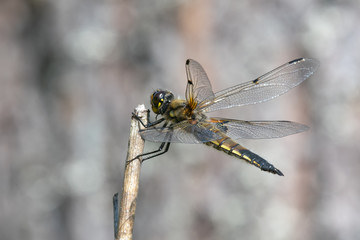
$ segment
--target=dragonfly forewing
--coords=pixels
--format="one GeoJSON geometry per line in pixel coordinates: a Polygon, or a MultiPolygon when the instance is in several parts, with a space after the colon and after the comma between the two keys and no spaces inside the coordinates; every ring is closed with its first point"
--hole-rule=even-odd
{"type": "Polygon", "coordinates": [[[201,102],[205,100],[209,100],[214,98],[215,96],[212,90],[212,87],[208,77],[202,66],[197,62],[195,61],[196,60],[188,59],[185,66],[186,68],[187,81],[187,86],[185,96],[186,94],[186,100],[189,102],[195,101],[197,102],[201,102]]]}
{"type": "Polygon", "coordinates": [[[308,78],[316,71],[319,65],[318,61],[314,59],[308,59],[302,58],[287,63],[271,71],[252,81],[246,82],[226,89],[219,92],[215,93],[215,98],[201,102],[198,108],[205,112],[210,112],[233,107],[259,103],[267,101],[277,97],[285,93],[295,87],[308,78]]]}

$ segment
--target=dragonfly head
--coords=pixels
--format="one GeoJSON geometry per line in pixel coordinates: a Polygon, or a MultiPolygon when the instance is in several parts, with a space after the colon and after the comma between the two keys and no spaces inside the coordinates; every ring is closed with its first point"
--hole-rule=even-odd
{"type": "Polygon", "coordinates": [[[174,98],[174,95],[169,91],[158,89],[150,96],[151,100],[152,109],[155,114],[164,114],[168,107],[170,103],[174,98]]]}

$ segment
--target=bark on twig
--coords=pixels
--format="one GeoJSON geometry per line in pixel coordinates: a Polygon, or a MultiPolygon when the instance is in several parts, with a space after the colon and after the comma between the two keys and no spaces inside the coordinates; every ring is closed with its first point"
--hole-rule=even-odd
{"type": "MultiPolygon", "coordinates": [[[[133,159],[137,156],[143,153],[144,141],[141,137],[139,133],[139,125],[140,125],[136,119],[132,118],[131,124],[129,141],[127,158],[124,175],[123,190],[121,200],[120,211],[120,215],[117,228],[115,236],[116,240],[131,240],[133,231],[135,214],[136,206],[136,200],[138,193],[141,164],[141,162],[138,158],[132,161],[129,161],[133,159]]],[[[146,124],[148,117],[148,111],[144,105],[139,105],[135,110],[135,114],[141,117],[142,121],[146,124]]]]}

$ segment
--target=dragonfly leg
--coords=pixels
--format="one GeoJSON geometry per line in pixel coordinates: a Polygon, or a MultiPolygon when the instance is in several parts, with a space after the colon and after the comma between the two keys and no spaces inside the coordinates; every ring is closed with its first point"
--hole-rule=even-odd
{"type": "Polygon", "coordinates": [[[144,128],[147,128],[158,124],[164,121],[166,119],[162,118],[157,120],[153,122],[149,122],[146,124],[145,125],[139,116],[138,116],[134,113],[132,113],[132,115],[135,119],[139,121],[144,128]]]}
{"type": "Polygon", "coordinates": [[[141,154],[130,160],[128,161],[132,161],[138,158],[146,156],[148,156],[144,158],[142,159],[141,160],[142,163],[144,161],[166,153],[169,149],[170,145],[170,142],[163,142],[157,150],[149,152],[142,154],[141,154]],[[149,156],[147,155],[151,155],[149,156]]]}

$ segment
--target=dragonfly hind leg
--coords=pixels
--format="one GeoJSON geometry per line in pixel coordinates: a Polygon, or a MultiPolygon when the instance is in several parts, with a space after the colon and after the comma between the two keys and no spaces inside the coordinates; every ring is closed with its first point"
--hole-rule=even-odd
{"type": "Polygon", "coordinates": [[[128,161],[132,161],[136,159],[140,159],[142,161],[140,162],[142,162],[149,159],[159,156],[166,153],[169,149],[170,145],[170,142],[163,142],[157,150],[141,154],[130,160],[128,161]],[[139,158],[146,156],[148,157],[146,157],[141,159],[139,158]]]}

